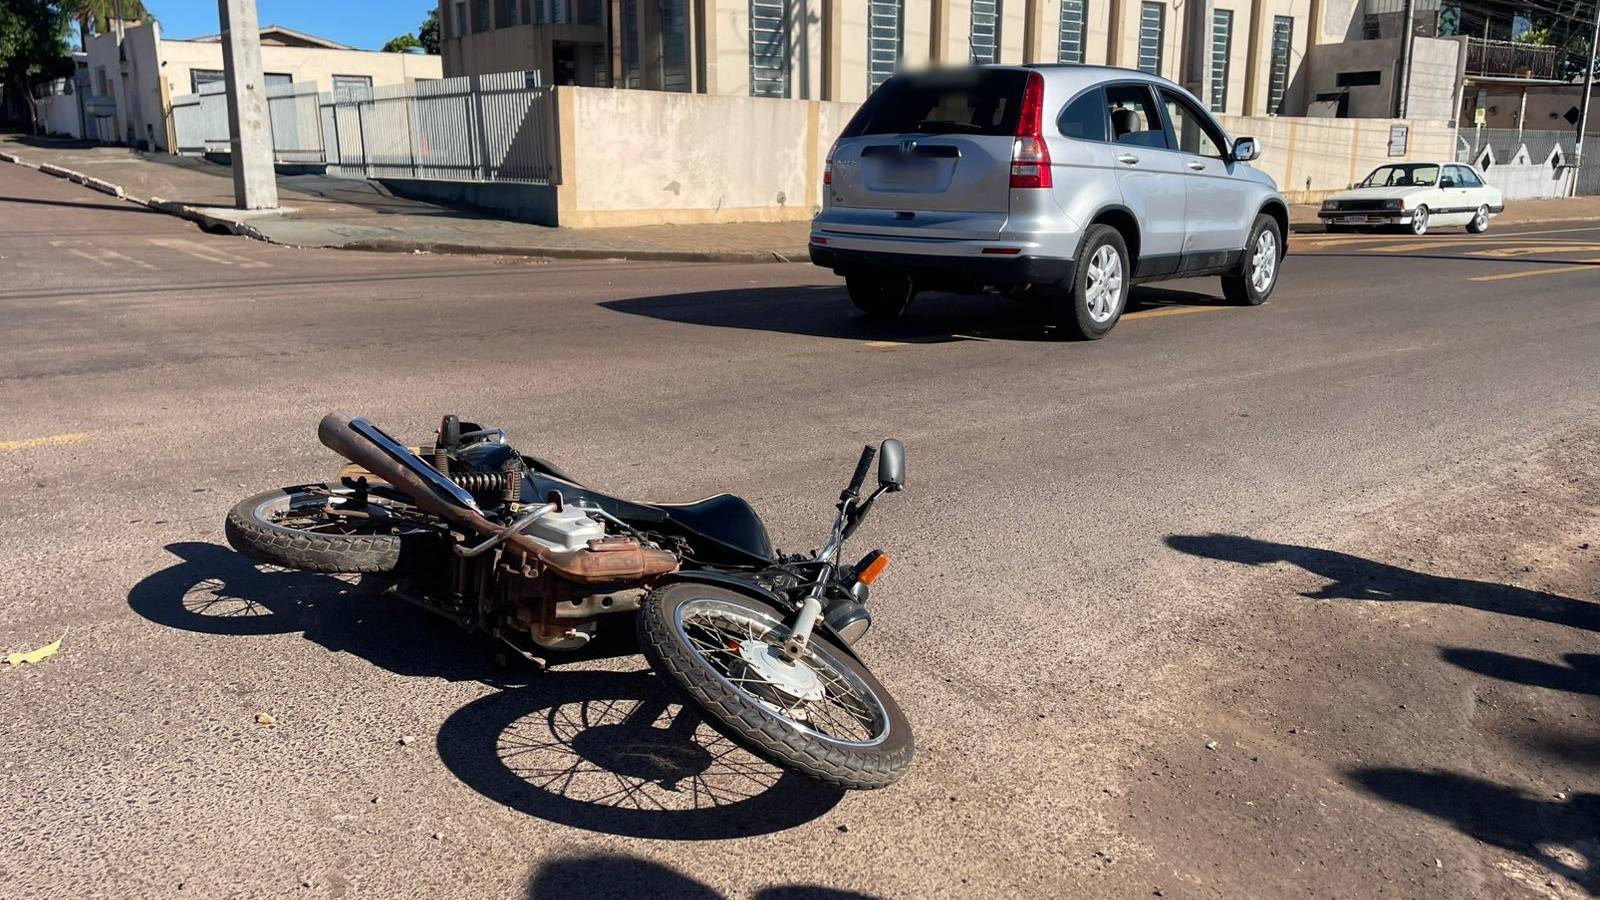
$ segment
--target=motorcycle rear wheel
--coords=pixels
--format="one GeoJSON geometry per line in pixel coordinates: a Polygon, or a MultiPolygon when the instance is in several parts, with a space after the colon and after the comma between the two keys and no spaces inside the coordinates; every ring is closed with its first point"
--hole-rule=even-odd
{"type": "Polygon", "coordinates": [[[909,721],[886,690],[864,666],[818,632],[813,634],[807,654],[788,669],[775,654],[789,633],[781,613],[767,604],[726,588],[682,582],[656,590],[644,599],[637,620],[641,649],[653,668],[703,710],[709,723],[732,740],[773,763],[843,789],[874,789],[891,785],[907,771],[915,754],[909,721]]]}
{"type": "Polygon", "coordinates": [[[237,503],[226,516],[225,532],[229,545],[253,559],[303,571],[327,573],[388,573],[403,570],[412,559],[438,546],[438,534],[407,518],[414,513],[404,495],[377,486],[368,493],[366,518],[331,516],[322,510],[358,503],[354,489],[338,485],[312,484],[266,491],[237,503]]]}

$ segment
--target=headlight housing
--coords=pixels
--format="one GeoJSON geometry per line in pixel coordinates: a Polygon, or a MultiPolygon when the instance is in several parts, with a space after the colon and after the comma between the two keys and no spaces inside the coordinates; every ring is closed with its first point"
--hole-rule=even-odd
{"type": "Polygon", "coordinates": [[[1323,204],[1323,209],[1328,210],[1337,210],[1341,207],[1339,201],[1329,200],[1325,200],[1323,204]]]}
{"type": "Polygon", "coordinates": [[[1393,210],[1400,210],[1404,209],[1404,205],[1403,200],[1397,199],[1384,201],[1384,209],[1393,210]]]}

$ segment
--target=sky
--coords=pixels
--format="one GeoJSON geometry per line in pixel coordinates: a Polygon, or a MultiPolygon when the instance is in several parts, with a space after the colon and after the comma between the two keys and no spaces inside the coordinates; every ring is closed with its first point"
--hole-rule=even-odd
{"type": "MultiPolygon", "coordinates": [[[[376,50],[391,38],[406,33],[416,33],[428,11],[438,5],[432,0],[256,0],[261,25],[274,24],[323,37],[361,49],[376,50]]],[[[182,39],[218,33],[218,0],[143,0],[145,6],[160,23],[163,38],[182,39]]]]}

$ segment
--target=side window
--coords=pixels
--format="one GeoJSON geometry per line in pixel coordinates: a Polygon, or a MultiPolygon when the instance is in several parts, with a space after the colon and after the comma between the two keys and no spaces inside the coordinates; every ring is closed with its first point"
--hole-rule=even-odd
{"type": "Polygon", "coordinates": [[[1058,127],[1062,135],[1074,139],[1103,142],[1107,140],[1106,128],[1107,122],[1107,105],[1100,89],[1092,89],[1065,106],[1058,120],[1058,127]]]}
{"type": "Polygon", "coordinates": [[[1463,186],[1458,175],[1459,171],[1459,167],[1451,165],[1444,168],[1439,178],[1439,188],[1455,188],[1463,186]]]}
{"type": "Polygon", "coordinates": [[[1458,168],[1458,175],[1462,186],[1473,188],[1483,187],[1484,183],[1474,170],[1463,166],[1458,168]]]}
{"type": "Polygon", "coordinates": [[[1136,84],[1108,85],[1105,93],[1112,139],[1115,143],[1163,149],[1170,149],[1162,122],[1156,109],[1151,91],[1143,85],[1136,84]]]}
{"type": "Polygon", "coordinates": [[[1184,152],[1217,159],[1223,159],[1225,142],[1208,117],[1179,95],[1163,90],[1162,94],[1168,116],[1178,143],[1178,148],[1184,152]]]}

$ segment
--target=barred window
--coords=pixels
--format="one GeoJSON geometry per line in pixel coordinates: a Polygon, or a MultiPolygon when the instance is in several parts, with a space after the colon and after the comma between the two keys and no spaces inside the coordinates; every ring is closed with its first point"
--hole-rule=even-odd
{"type": "Polygon", "coordinates": [[[1210,67],[1211,85],[1209,104],[1212,113],[1225,114],[1227,105],[1230,68],[1232,20],[1233,16],[1232,10],[1214,9],[1213,14],[1211,36],[1211,63],[1210,67]]]}
{"type": "Polygon", "coordinates": [[[1160,75],[1163,52],[1165,5],[1159,2],[1143,2],[1141,6],[1138,47],[1138,70],[1153,75],[1160,75]]]}
{"type": "Polygon", "coordinates": [[[1294,17],[1282,16],[1275,16],[1273,20],[1271,51],[1271,63],[1269,84],[1267,114],[1272,115],[1280,115],[1283,111],[1283,103],[1288,82],[1294,17]]]}
{"type": "Polygon", "coordinates": [[[1082,64],[1085,60],[1084,51],[1086,41],[1086,0],[1062,0],[1060,18],[1058,45],[1058,62],[1082,64]]]}
{"type": "Polygon", "coordinates": [[[789,36],[790,0],[750,0],[750,96],[786,98],[790,96],[790,57],[789,36]]]}
{"type": "Polygon", "coordinates": [[[904,0],[868,0],[868,65],[869,91],[874,90],[895,73],[899,65],[903,46],[903,20],[904,0]]]}
{"type": "Polygon", "coordinates": [[[992,64],[999,61],[1001,7],[1001,0],[972,0],[971,5],[970,47],[972,64],[992,64]]]}
{"type": "Polygon", "coordinates": [[[661,58],[662,71],[661,86],[665,91],[686,92],[690,90],[690,84],[687,15],[688,0],[651,0],[659,4],[659,17],[662,47],[661,58]]]}

